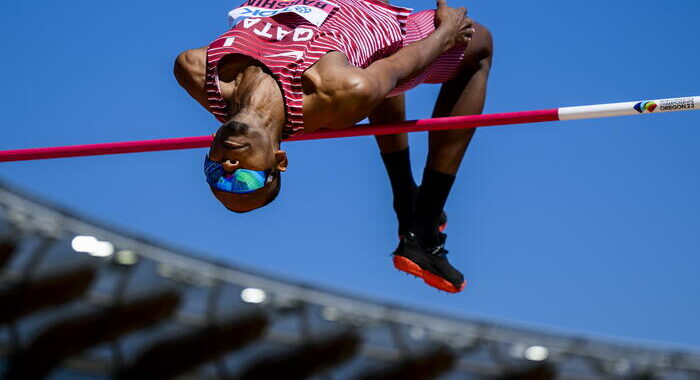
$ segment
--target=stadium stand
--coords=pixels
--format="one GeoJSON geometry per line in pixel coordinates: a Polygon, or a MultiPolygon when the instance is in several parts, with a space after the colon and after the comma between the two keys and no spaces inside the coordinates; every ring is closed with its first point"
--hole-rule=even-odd
{"type": "Polygon", "coordinates": [[[700,379],[700,354],[577,337],[511,327],[485,321],[454,318],[404,308],[311,287],[201,259],[109,227],[38,200],[0,182],[0,372],[5,379],[46,379],[65,380],[112,379],[309,379],[320,380],[441,379],[679,379],[700,379]]]}

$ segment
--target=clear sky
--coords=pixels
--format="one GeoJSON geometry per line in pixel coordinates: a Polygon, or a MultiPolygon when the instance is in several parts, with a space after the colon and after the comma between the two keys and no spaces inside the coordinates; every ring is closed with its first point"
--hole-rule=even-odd
{"type": "MultiPolygon", "coordinates": [[[[196,150],[0,164],[0,177],[37,195],[114,225],[244,267],[378,299],[456,315],[482,317],[572,332],[689,345],[700,350],[700,286],[698,282],[700,263],[700,112],[489,128],[477,132],[447,204],[450,259],[470,281],[462,294],[443,294],[393,269],[389,255],[397,242],[389,185],[372,137],[285,144],[291,161],[279,200],[262,211],[244,215],[229,213],[209,193],[202,174],[203,150],[196,150]]],[[[169,0],[69,1],[0,1],[0,149],[213,134],[218,123],[179,88],[172,75],[172,62],[180,50],[206,45],[227,28],[226,15],[238,2],[169,0]]],[[[700,94],[700,53],[697,47],[698,0],[657,1],[453,0],[449,4],[469,6],[471,16],[491,28],[495,41],[495,56],[485,112],[500,112],[700,94]]],[[[408,118],[428,118],[438,86],[422,86],[408,94],[408,118]]],[[[411,141],[416,174],[419,178],[426,151],[425,134],[416,134],[411,141]]],[[[420,10],[435,7],[432,1],[407,0],[400,4],[420,10]]]]}

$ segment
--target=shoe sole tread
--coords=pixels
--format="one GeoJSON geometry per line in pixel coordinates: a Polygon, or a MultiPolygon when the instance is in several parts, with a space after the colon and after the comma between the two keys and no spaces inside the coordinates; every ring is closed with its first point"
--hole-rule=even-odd
{"type": "Polygon", "coordinates": [[[412,275],[419,278],[423,279],[424,282],[430,286],[443,291],[451,293],[457,293],[462,291],[466,285],[466,281],[463,281],[459,289],[456,289],[454,285],[448,281],[428,271],[423,269],[417,264],[405,257],[397,255],[394,255],[393,262],[396,269],[412,275]]]}

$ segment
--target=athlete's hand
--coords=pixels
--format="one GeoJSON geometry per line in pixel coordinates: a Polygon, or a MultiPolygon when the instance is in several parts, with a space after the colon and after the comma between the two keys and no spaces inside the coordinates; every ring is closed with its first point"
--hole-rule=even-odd
{"type": "Polygon", "coordinates": [[[475,32],[473,25],[473,20],[467,17],[467,11],[465,7],[453,8],[448,6],[446,0],[437,0],[437,10],[435,16],[436,31],[443,33],[446,43],[446,50],[455,46],[463,45],[467,45],[475,32]]]}

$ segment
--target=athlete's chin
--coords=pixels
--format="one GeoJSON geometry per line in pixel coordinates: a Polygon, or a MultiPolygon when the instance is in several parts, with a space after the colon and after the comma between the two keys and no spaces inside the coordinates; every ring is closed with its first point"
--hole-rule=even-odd
{"type": "Polygon", "coordinates": [[[247,133],[251,127],[248,123],[237,121],[232,120],[225,123],[220,126],[217,132],[217,137],[224,140],[230,138],[234,138],[247,135],[247,133]]]}

